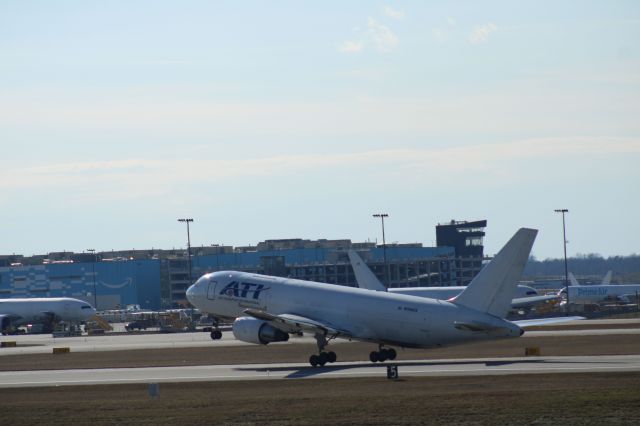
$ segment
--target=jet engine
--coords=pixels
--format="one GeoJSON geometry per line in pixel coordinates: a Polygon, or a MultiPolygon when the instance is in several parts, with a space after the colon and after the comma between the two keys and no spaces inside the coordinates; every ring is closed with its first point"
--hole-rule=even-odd
{"type": "Polygon", "coordinates": [[[250,343],[266,345],[271,342],[281,342],[288,341],[290,335],[270,325],[266,322],[252,317],[239,317],[234,322],[232,327],[234,336],[239,340],[250,343]]]}

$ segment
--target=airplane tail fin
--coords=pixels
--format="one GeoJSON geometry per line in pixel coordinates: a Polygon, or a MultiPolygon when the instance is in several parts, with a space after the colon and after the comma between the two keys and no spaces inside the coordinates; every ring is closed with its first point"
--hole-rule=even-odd
{"type": "Polygon", "coordinates": [[[568,275],[568,276],[570,283],[571,286],[581,286],[581,285],[577,280],[573,274],[574,273],[569,272],[568,275]]]}
{"type": "Polygon", "coordinates": [[[348,255],[359,287],[371,290],[383,291],[387,291],[387,289],[377,278],[358,254],[353,250],[349,250],[348,255]]]}
{"type": "Polygon", "coordinates": [[[517,283],[521,277],[538,231],[534,229],[520,228],[488,265],[485,266],[466,288],[463,292],[453,299],[453,303],[503,318],[509,310],[516,291],[517,283]]]}
{"type": "Polygon", "coordinates": [[[607,273],[603,279],[601,285],[610,285],[611,280],[612,276],[612,272],[611,270],[607,272],[607,273]]]}

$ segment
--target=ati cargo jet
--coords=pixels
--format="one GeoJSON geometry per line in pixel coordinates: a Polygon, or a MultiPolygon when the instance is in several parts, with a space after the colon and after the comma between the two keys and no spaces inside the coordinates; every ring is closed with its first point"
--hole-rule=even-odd
{"type": "MultiPolygon", "coordinates": [[[[515,291],[536,236],[537,230],[521,228],[500,252],[473,280],[462,293],[449,301],[414,296],[233,271],[224,271],[206,274],[187,290],[187,299],[201,311],[223,318],[234,318],[233,333],[238,340],[258,344],[287,341],[291,333],[310,333],[315,336],[319,352],[310,356],[309,363],[314,366],[336,361],[337,354],[324,351],[330,340],[337,338],[370,342],[378,345],[378,350],[370,353],[370,361],[375,362],[395,359],[396,351],[388,346],[411,348],[429,348],[482,340],[518,337],[524,332],[517,322],[506,321],[504,317],[510,308],[515,291]]],[[[528,321],[525,325],[535,325],[541,323],[528,321]]]]}

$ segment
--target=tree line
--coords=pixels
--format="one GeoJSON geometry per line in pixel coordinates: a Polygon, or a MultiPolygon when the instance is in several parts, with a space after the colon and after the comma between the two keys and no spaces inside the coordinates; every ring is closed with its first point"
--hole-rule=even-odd
{"type": "MultiPolygon", "coordinates": [[[[609,270],[613,271],[614,278],[612,282],[625,282],[629,279],[637,276],[640,281],[640,255],[634,254],[627,256],[613,256],[606,258],[598,254],[579,254],[575,257],[571,257],[567,259],[568,271],[577,276],[604,276],[609,270]]],[[[539,260],[531,255],[525,268],[524,275],[528,277],[553,276],[563,276],[565,272],[564,265],[564,259],[551,259],[539,260]]]]}

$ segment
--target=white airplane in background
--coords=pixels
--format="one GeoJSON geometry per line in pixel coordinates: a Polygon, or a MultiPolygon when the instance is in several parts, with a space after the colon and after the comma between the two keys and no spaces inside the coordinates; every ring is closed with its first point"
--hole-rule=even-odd
{"type": "Polygon", "coordinates": [[[0,332],[4,334],[14,330],[17,326],[29,324],[44,324],[46,330],[52,330],[54,324],[61,321],[72,322],[81,322],[86,320],[95,314],[96,310],[88,303],[78,299],[62,297],[63,298],[24,298],[0,299],[0,332]]]}
{"type": "MultiPolygon", "coordinates": [[[[370,361],[375,362],[395,359],[397,353],[393,348],[385,349],[385,345],[412,348],[436,347],[473,341],[517,337],[525,333],[518,322],[506,321],[504,317],[510,308],[517,282],[521,276],[537,233],[537,230],[521,228],[495,257],[458,296],[448,301],[328,284],[233,271],[222,271],[204,275],[188,288],[186,296],[193,305],[202,311],[218,317],[234,318],[233,333],[238,340],[258,344],[287,341],[290,333],[314,333],[319,353],[310,356],[309,361],[313,367],[337,361],[336,353],[323,351],[331,339],[338,338],[376,343],[379,349],[370,353],[370,361]]],[[[523,326],[557,322],[580,318],[579,316],[521,322],[523,326]]]]}
{"type": "MultiPolygon", "coordinates": [[[[435,287],[416,287],[388,288],[383,285],[358,254],[353,250],[349,250],[348,254],[359,287],[379,291],[417,296],[443,300],[448,300],[453,298],[460,294],[467,287],[463,286],[435,287]]],[[[511,309],[516,309],[529,308],[543,302],[560,299],[560,295],[541,295],[532,287],[521,285],[517,285],[515,294],[511,304],[511,309]]]]}
{"type": "MultiPolygon", "coordinates": [[[[640,299],[640,284],[610,284],[611,274],[610,270],[604,278],[601,285],[585,285],[579,284],[573,274],[569,273],[570,286],[561,288],[558,292],[558,296],[566,296],[569,291],[569,297],[568,299],[571,304],[598,304],[615,303],[628,304],[635,300],[640,299]]],[[[566,300],[561,303],[565,304],[566,300]]]]}

